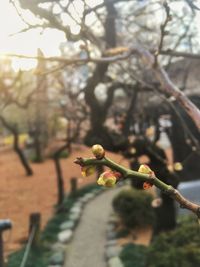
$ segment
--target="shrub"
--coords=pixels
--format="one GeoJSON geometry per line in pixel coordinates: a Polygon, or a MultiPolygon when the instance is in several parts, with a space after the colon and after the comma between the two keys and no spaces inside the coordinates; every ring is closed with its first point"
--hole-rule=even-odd
{"type": "Polygon", "coordinates": [[[119,193],[114,199],[113,202],[113,206],[114,210],[120,217],[122,221],[126,227],[131,228],[138,226],[141,226],[152,225],[154,220],[154,212],[152,207],[151,206],[152,196],[148,193],[140,190],[128,189],[129,190],[124,190],[119,193]]]}
{"type": "Polygon", "coordinates": [[[196,222],[186,221],[182,222],[185,224],[180,225],[176,230],[169,232],[161,234],[157,237],[155,239],[150,247],[149,247],[147,255],[147,266],[150,267],[200,267],[200,231],[199,226],[196,222]]]}
{"type": "Polygon", "coordinates": [[[132,244],[127,244],[123,249],[121,253],[120,254],[120,259],[122,260],[124,267],[134,267],[132,266],[139,267],[146,267],[145,263],[146,255],[147,248],[145,246],[132,244]]]}
{"type": "Polygon", "coordinates": [[[66,151],[62,151],[59,155],[59,158],[68,158],[69,156],[69,152],[65,150],[66,151]]]}
{"type": "Polygon", "coordinates": [[[39,158],[35,153],[32,153],[29,157],[30,161],[34,163],[40,163],[44,161],[44,159],[43,158],[39,158]]]}

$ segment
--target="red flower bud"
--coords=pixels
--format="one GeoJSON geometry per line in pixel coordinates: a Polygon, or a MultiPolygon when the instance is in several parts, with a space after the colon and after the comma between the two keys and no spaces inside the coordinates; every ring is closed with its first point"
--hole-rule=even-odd
{"type": "Polygon", "coordinates": [[[149,189],[154,185],[148,182],[144,182],[143,185],[143,189],[145,190],[149,189]]]}
{"type": "MultiPolygon", "coordinates": [[[[141,165],[138,171],[140,173],[149,174],[151,176],[155,176],[153,171],[152,171],[148,165],[142,164],[144,165],[141,165]]],[[[146,190],[152,187],[153,185],[152,183],[148,182],[144,182],[143,185],[143,189],[146,190]]]]}

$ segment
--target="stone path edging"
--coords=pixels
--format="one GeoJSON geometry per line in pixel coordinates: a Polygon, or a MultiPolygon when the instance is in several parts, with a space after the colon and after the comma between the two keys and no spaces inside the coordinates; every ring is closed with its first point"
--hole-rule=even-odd
{"type": "Polygon", "coordinates": [[[60,226],[60,231],[57,236],[57,242],[52,245],[52,256],[50,257],[49,266],[47,267],[62,267],[64,263],[65,259],[65,255],[66,245],[72,240],[74,232],[80,220],[84,207],[87,202],[91,200],[102,192],[103,192],[103,188],[102,190],[98,189],[94,189],[89,193],[87,193],[81,197],[77,199],[73,206],[71,208],[69,212],[69,217],[67,221],[63,222],[60,226]]]}
{"type": "MultiPolygon", "coordinates": [[[[103,189],[101,190],[97,189],[93,190],[89,193],[87,193],[83,196],[77,199],[77,200],[72,207],[69,212],[69,219],[65,222],[60,225],[60,230],[61,230],[58,234],[57,238],[57,242],[53,244],[52,249],[53,253],[50,259],[50,263],[48,267],[63,267],[67,259],[66,250],[68,245],[70,247],[76,228],[84,211],[85,204],[92,200],[101,193],[108,191],[103,189]]],[[[119,255],[122,249],[122,247],[117,244],[116,234],[114,229],[116,225],[116,219],[109,211],[109,213],[105,222],[102,223],[106,224],[105,247],[103,243],[101,246],[104,246],[104,254],[105,266],[112,267],[124,267],[119,255]]],[[[65,267],[75,267],[70,265],[65,265],[65,267]]],[[[112,196],[115,192],[110,191],[112,196]]],[[[110,189],[114,191],[116,189],[110,189]]],[[[105,202],[106,200],[106,194],[105,196],[105,202]]],[[[92,266],[86,266],[89,267],[94,267],[92,266]]]]}
{"type": "Polygon", "coordinates": [[[124,266],[119,256],[121,252],[123,247],[118,244],[117,245],[117,241],[115,229],[117,222],[117,218],[111,213],[108,219],[107,226],[106,238],[107,240],[105,248],[105,253],[107,264],[108,267],[124,267],[124,266]]]}

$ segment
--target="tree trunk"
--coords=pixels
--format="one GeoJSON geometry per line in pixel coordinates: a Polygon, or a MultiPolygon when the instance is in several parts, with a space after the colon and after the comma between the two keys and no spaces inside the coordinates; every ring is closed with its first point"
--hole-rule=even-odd
{"type": "Polygon", "coordinates": [[[133,92],[133,94],[131,100],[130,105],[126,114],[123,130],[122,130],[124,135],[128,137],[130,133],[130,127],[133,122],[133,118],[134,110],[136,106],[137,96],[137,92],[136,88],[133,92]]]}
{"type": "MultiPolygon", "coordinates": [[[[176,105],[176,112],[172,110],[171,115],[172,126],[168,135],[172,145],[174,161],[177,162],[182,162],[184,167],[183,171],[181,173],[181,180],[193,180],[198,178],[200,170],[200,165],[195,163],[200,161],[200,155],[198,151],[200,147],[199,144],[200,137],[200,133],[197,129],[196,126],[191,119],[180,105],[176,105]]],[[[190,99],[199,109],[200,105],[200,98],[195,96],[190,99]],[[196,98],[196,102],[195,103],[194,98],[196,98]]]]}
{"type": "Polygon", "coordinates": [[[7,122],[7,120],[2,116],[0,116],[0,120],[4,126],[5,127],[13,134],[14,139],[13,148],[14,150],[17,154],[26,172],[26,175],[29,176],[33,175],[33,172],[28,162],[28,161],[25,156],[22,149],[20,148],[19,141],[18,129],[16,124],[14,125],[11,124],[7,122]]]}
{"type": "MultiPolygon", "coordinates": [[[[106,109],[100,104],[94,93],[95,89],[98,84],[103,82],[106,73],[109,65],[109,63],[99,63],[96,67],[93,73],[92,77],[89,78],[87,84],[85,88],[85,99],[87,104],[90,108],[91,112],[90,113],[91,115],[90,119],[91,125],[91,129],[88,133],[84,142],[88,145],[92,145],[95,143],[102,143],[106,147],[111,146],[109,135],[107,129],[103,125],[107,115],[108,108],[106,109]]],[[[105,22],[105,32],[104,39],[105,37],[106,48],[116,47],[116,31],[115,27],[116,11],[113,3],[109,1],[105,1],[105,5],[107,12],[107,16],[105,22]]]]}
{"type": "Polygon", "coordinates": [[[13,131],[14,140],[14,144],[13,147],[19,158],[26,172],[26,175],[29,176],[33,175],[33,172],[23,152],[19,145],[19,138],[17,130],[15,131],[13,131]]]}
{"type": "Polygon", "coordinates": [[[60,162],[59,155],[55,157],[54,156],[55,170],[56,168],[57,180],[57,187],[58,191],[57,202],[57,206],[61,206],[64,199],[64,184],[63,175],[60,162]]]}
{"type": "Polygon", "coordinates": [[[41,140],[40,139],[41,135],[39,131],[36,131],[34,134],[34,138],[35,154],[35,159],[34,161],[38,163],[44,162],[43,161],[43,157],[41,140]]]}
{"type": "Polygon", "coordinates": [[[56,172],[57,176],[57,191],[58,189],[57,205],[58,207],[62,205],[64,198],[65,193],[64,188],[64,182],[62,170],[60,162],[60,156],[62,152],[66,149],[70,148],[70,141],[68,144],[68,142],[65,144],[55,152],[53,158],[55,165],[56,172]]]}

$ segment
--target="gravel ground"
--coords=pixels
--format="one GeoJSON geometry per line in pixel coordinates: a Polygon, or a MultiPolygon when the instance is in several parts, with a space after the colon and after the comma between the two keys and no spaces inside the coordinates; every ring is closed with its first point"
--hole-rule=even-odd
{"type": "Polygon", "coordinates": [[[116,194],[122,189],[118,188],[106,191],[98,196],[94,199],[89,202],[85,207],[81,219],[80,223],[76,229],[74,237],[72,241],[67,248],[66,254],[66,258],[64,267],[106,267],[106,264],[104,254],[105,250],[104,247],[106,240],[106,233],[107,221],[110,213],[112,209],[111,203],[114,196],[116,194]]]}

